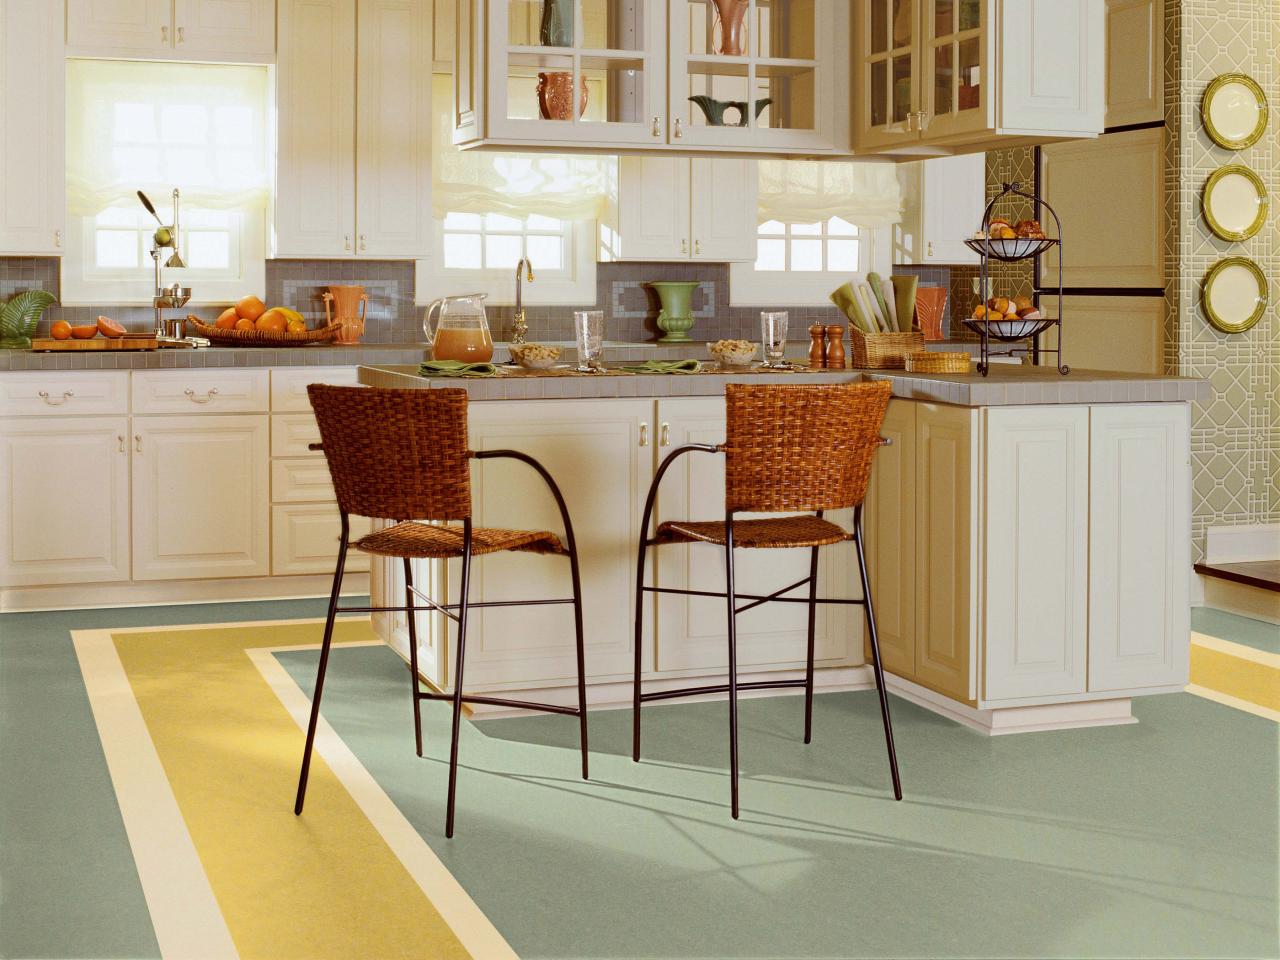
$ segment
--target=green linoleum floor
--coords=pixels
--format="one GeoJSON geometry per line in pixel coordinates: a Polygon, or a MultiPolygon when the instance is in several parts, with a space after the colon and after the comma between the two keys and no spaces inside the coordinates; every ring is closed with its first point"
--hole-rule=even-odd
{"type": "MultiPolygon", "coordinates": [[[[543,717],[464,724],[457,832],[452,842],[442,839],[449,708],[433,704],[424,711],[428,759],[414,757],[404,667],[386,648],[336,651],[326,689],[325,714],[349,746],[523,957],[1276,956],[1277,940],[1277,725],[1183,693],[1138,702],[1140,725],[987,739],[896,698],[892,703],[906,800],[893,803],[874,693],[831,694],[817,698],[814,745],[802,746],[800,698],[748,699],[742,707],[743,820],[733,823],[727,809],[725,705],[719,703],[646,707],[645,763],[630,762],[630,711],[598,711],[592,715],[592,782],[577,777],[576,726],[572,718],[543,717]]],[[[302,652],[279,655],[291,674],[310,691],[316,654],[302,652]]]]}
{"type": "Polygon", "coordinates": [[[1196,632],[1238,643],[1271,653],[1280,654],[1280,625],[1275,624],[1208,607],[1193,607],[1191,611],[1191,629],[1196,632]]]}

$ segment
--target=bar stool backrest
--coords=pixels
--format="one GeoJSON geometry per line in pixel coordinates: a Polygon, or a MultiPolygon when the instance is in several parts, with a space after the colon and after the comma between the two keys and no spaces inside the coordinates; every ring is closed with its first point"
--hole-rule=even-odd
{"type": "Polygon", "coordinates": [[[348,514],[396,520],[458,520],[470,517],[471,507],[467,420],[467,392],[462,389],[384,389],[311,384],[306,388],[317,419],[324,450],[340,509],[348,514]]]}
{"type": "Polygon", "coordinates": [[[888,381],[837,385],[759,385],[731,384],[726,386],[726,509],[737,512],[832,510],[860,506],[866,495],[874,455],[880,443],[880,431],[892,389],[888,381]]]}

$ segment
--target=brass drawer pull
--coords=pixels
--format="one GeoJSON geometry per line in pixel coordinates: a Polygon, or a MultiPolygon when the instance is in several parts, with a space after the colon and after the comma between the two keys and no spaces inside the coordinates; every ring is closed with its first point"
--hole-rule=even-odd
{"type": "Polygon", "coordinates": [[[200,397],[196,396],[195,391],[191,388],[187,388],[184,393],[193,403],[204,404],[211,402],[218,394],[218,388],[210,388],[204,397],[200,397]]]}
{"type": "Polygon", "coordinates": [[[51,399],[50,394],[46,391],[39,391],[38,395],[47,405],[58,406],[65,404],[70,399],[74,397],[74,391],[67,390],[62,393],[61,399],[51,399]]]}

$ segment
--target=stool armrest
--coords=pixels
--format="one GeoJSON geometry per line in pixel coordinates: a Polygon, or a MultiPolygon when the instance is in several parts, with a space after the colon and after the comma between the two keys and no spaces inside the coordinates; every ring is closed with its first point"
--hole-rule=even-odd
{"type": "Polygon", "coordinates": [[[323,451],[324,448],[322,443],[309,443],[307,449],[311,451],[323,451]]]}
{"type": "Polygon", "coordinates": [[[724,445],[701,444],[695,443],[683,445],[674,449],[663,459],[656,472],[648,492],[642,518],[642,525],[640,533],[642,543],[649,538],[649,525],[659,486],[665,473],[674,461],[683,455],[692,452],[725,453],[724,445]]]}
{"type": "Polygon", "coordinates": [[[471,451],[471,456],[478,460],[495,459],[512,459],[525,463],[537,472],[546,484],[553,496],[561,515],[566,535],[566,546],[572,556],[576,557],[576,543],[568,509],[560,489],[548,471],[533,457],[515,450],[500,449],[498,450],[471,451]]]}
{"type": "Polygon", "coordinates": [[[881,446],[890,446],[893,444],[893,440],[891,438],[880,436],[878,439],[878,444],[881,446]]]}

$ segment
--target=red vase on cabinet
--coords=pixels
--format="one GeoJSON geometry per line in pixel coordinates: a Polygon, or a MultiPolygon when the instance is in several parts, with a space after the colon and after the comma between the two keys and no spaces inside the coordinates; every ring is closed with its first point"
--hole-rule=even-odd
{"type": "Polygon", "coordinates": [[[721,28],[720,44],[717,52],[721,55],[741,56],[747,54],[747,42],[745,24],[745,18],[748,8],[748,0],[714,0],[717,17],[721,28]]]}

